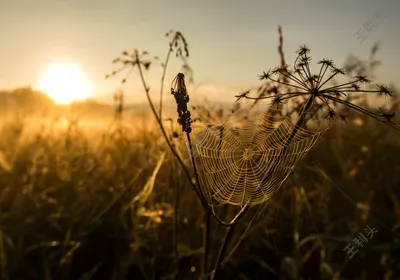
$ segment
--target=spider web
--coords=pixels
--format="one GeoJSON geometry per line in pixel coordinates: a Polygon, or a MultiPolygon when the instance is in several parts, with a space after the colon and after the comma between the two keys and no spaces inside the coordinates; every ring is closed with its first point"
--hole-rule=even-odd
{"type": "Polygon", "coordinates": [[[263,203],[273,195],[285,181],[299,160],[301,160],[315,144],[320,136],[327,129],[322,129],[320,124],[313,130],[297,127],[294,122],[288,117],[280,115],[280,111],[274,109],[262,110],[258,107],[250,109],[246,108],[233,113],[224,123],[219,125],[205,124],[193,124],[193,155],[199,177],[201,190],[208,203],[213,206],[220,204],[229,204],[242,206],[246,204],[253,205],[263,203]]]}

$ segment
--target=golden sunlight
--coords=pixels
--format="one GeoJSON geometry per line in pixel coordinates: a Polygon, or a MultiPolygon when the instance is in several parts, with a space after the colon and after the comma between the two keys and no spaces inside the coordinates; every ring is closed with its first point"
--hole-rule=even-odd
{"type": "Polygon", "coordinates": [[[92,91],[92,87],[81,69],[75,64],[63,62],[59,62],[53,64],[44,71],[41,77],[38,85],[38,89],[48,94],[50,98],[54,100],[54,102],[62,104],[68,104],[76,100],[83,100],[89,97],[92,91]]]}

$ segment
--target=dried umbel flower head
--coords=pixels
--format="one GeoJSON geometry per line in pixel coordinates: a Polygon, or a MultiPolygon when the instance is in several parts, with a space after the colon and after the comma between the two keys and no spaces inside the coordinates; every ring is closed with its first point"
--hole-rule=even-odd
{"type": "Polygon", "coordinates": [[[147,70],[148,70],[155,60],[159,60],[157,56],[153,57],[149,57],[149,54],[146,50],[141,53],[136,49],[132,51],[123,51],[121,56],[117,58],[112,62],[115,64],[122,64],[122,66],[116,70],[112,71],[111,73],[107,74],[105,78],[107,79],[118,74],[119,73],[127,69],[129,69],[126,75],[121,82],[126,84],[127,79],[134,68],[138,66],[142,67],[147,70]]]}
{"type": "Polygon", "coordinates": [[[182,33],[178,31],[170,30],[170,31],[166,33],[166,37],[172,37],[172,39],[169,45],[171,51],[175,50],[176,57],[180,56],[189,57],[189,53],[187,41],[186,40],[182,33]]]}
{"type": "Polygon", "coordinates": [[[188,109],[187,105],[189,101],[189,96],[187,92],[184,79],[185,79],[185,74],[179,73],[173,81],[171,88],[171,93],[174,97],[176,101],[177,106],[178,118],[178,122],[182,127],[182,131],[187,133],[191,133],[191,122],[192,124],[191,114],[188,109]]]}
{"type": "Polygon", "coordinates": [[[260,80],[282,86],[288,89],[286,92],[269,92],[257,97],[250,97],[247,92],[236,96],[239,100],[242,98],[258,100],[263,99],[272,99],[272,105],[280,104],[286,101],[298,98],[312,100],[314,109],[318,111],[323,108],[326,113],[323,117],[328,118],[338,117],[345,119],[343,115],[337,113],[335,105],[343,105],[347,107],[369,116],[394,128],[400,130],[399,125],[393,122],[394,113],[390,113],[380,110],[374,112],[364,108],[349,101],[348,95],[359,93],[376,93],[376,94],[390,97],[392,93],[386,86],[377,84],[375,89],[363,89],[362,85],[372,83],[365,75],[358,75],[352,78],[347,82],[336,85],[327,84],[335,78],[346,75],[345,70],[335,67],[333,60],[323,59],[317,63],[321,66],[318,73],[312,73],[310,65],[311,60],[310,53],[310,49],[304,45],[297,50],[297,54],[292,71],[288,65],[279,66],[260,75],[260,80]],[[279,79],[279,75],[285,77],[285,79],[279,79]]]}
{"type": "MultiPolygon", "coordinates": [[[[175,53],[176,58],[180,58],[183,63],[182,68],[182,70],[188,77],[189,82],[193,82],[193,71],[189,65],[187,61],[188,56],[189,58],[189,53],[188,44],[186,39],[180,31],[178,31],[170,30],[170,31],[166,33],[166,37],[168,37],[172,39],[169,43],[169,50],[167,58],[167,62],[168,61],[169,53],[175,53]]],[[[162,66],[165,67],[164,63],[162,66]]]]}
{"type": "MultiPolygon", "coordinates": [[[[129,75],[134,67],[139,65],[145,69],[148,70],[155,60],[159,60],[158,56],[150,57],[147,51],[140,52],[136,49],[132,51],[123,51],[120,57],[113,60],[113,63],[122,65],[119,69],[115,70],[105,76],[106,79],[116,75],[125,69],[130,68],[130,70],[126,77],[122,79],[122,83],[126,82],[129,75]]],[[[188,43],[182,33],[178,31],[171,30],[166,33],[166,37],[172,37],[171,41],[169,43],[169,53],[173,53],[183,61],[183,69],[189,73],[192,73],[192,71],[186,60],[189,55],[188,43]]],[[[168,61],[168,54],[167,61],[160,65],[165,68],[168,61]]]]}

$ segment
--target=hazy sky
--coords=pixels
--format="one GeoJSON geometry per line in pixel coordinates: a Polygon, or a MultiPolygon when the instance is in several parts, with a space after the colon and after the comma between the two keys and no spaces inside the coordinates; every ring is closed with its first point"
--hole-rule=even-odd
{"type": "MultiPolygon", "coordinates": [[[[325,58],[335,59],[337,65],[342,66],[346,57],[351,53],[367,58],[372,45],[377,41],[381,42],[379,57],[383,63],[379,71],[379,82],[398,82],[400,74],[396,69],[400,64],[399,54],[400,46],[400,0],[336,0],[302,0],[298,1],[280,0],[247,1],[207,0],[197,1],[159,0],[153,1],[117,0],[0,0],[0,88],[10,88],[25,85],[36,85],[41,73],[51,61],[70,60],[82,66],[97,90],[96,98],[106,91],[116,89],[119,80],[104,82],[104,75],[114,68],[111,62],[122,50],[135,48],[148,51],[163,58],[167,50],[167,41],[163,34],[171,28],[179,30],[187,37],[191,54],[189,61],[195,72],[195,81],[201,85],[197,90],[208,93],[210,100],[215,96],[231,96],[250,85],[258,83],[257,75],[279,63],[277,52],[277,26],[282,24],[284,35],[284,46],[287,62],[293,62],[294,52],[300,44],[307,44],[311,49],[314,60],[325,58]],[[384,22],[368,33],[365,41],[361,43],[354,34],[369,19],[374,19],[374,12],[387,13],[384,22]]],[[[123,88],[137,96],[138,100],[144,98],[138,83],[137,75],[132,75],[133,81],[123,88]]],[[[159,89],[158,71],[148,77],[154,89],[159,89]]],[[[175,60],[167,80],[170,81],[179,69],[175,60]]]]}

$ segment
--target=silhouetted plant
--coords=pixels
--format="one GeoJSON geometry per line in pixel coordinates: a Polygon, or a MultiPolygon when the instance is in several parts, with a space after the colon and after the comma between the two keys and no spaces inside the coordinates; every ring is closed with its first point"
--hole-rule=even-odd
{"type": "Polygon", "coordinates": [[[393,121],[395,114],[394,112],[388,112],[384,109],[380,108],[375,112],[364,108],[347,100],[348,95],[364,93],[374,93],[380,96],[388,97],[392,97],[392,91],[386,86],[380,84],[376,84],[376,89],[363,89],[362,86],[371,82],[366,75],[359,74],[352,78],[347,82],[336,85],[329,85],[329,82],[346,74],[345,70],[336,67],[333,61],[328,59],[323,59],[318,62],[321,66],[317,74],[312,72],[310,64],[311,60],[310,49],[304,45],[297,50],[297,54],[292,71],[288,65],[279,66],[260,75],[260,80],[277,84],[285,87],[285,91],[279,91],[277,86],[275,91],[265,93],[265,89],[261,88],[262,94],[255,97],[249,97],[250,90],[236,95],[237,101],[243,98],[248,99],[253,99],[257,101],[263,99],[272,99],[271,106],[279,106],[293,99],[298,99],[302,100],[309,99],[315,110],[311,111],[311,115],[319,113],[321,108],[325,107],[326,111],[323,117],[332,119],[339,116],[344,121],[347,117],[339,112],[336,107],[341,106],[349,108],[373,118],[400,131],[400,126],[393,121]],[[286,81],[279,80],[278,74],[285,77],[286,81]]]}

